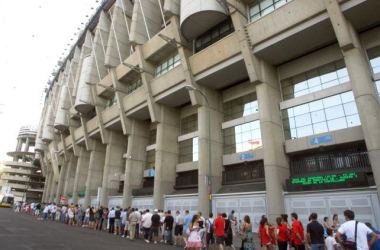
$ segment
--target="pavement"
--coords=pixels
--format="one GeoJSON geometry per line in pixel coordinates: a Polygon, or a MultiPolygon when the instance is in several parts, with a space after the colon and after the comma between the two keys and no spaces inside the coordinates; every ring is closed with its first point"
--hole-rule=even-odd
{"type": "MultiPolygon", "coordinates": [[[[128,239],[101,231],[97,231],[86,228],[78,227],[68,227],[68,225],[52,221],[41,221],[32,216],[26,214],[16,213],[12,210],[8,208],[0,208],[0,249],[3,250],[89,250],[133,250],[150,249],[161,250],[161,249],[170,250],[183,249],[178,247],[169,246],[162,243],[155,244],[147,243],[141,239],[137,239],[132,242],[128,239]]],[[[236,248],[239,249],[241,241],[239,237],[234,238],[236,248]]]]}

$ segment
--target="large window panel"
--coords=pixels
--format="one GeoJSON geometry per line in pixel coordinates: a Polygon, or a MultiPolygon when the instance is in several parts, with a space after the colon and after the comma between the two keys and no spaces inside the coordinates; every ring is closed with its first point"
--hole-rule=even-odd
{"type": "Polygon", "coordinates": [[[128,85],[127,89],[127,93],[128,95],[132,93],[141,87],[142,87],[142,79],[140,78],[136,80],[128,85]]]}
{"type": "Polygon", "coordinates": [[[250,7],[250,12],[249,10],[250,17],[250,21],[252,22],[270,13],[276,9],[293,0],[261,0],[250,7]]]}
{"type": "Polygon", "coordinates": [[[175,67],[180,64],[180,58],[179,54],[177,54],[169,58],[163,62],[159,65],[157,66],[155,74],[155,77],[158,77],[167,72],[175,67]]]}
{"type": "Polygon", "coordinates": [[[281,81],[283,99],[287,100],[325,89],[344,83],[349,81],[348,71],[345,66],[343,58],[336,61],[308,71],[286,79],[281,81]]]}
{"type": "Polygon", "coordinates": [[[247,123],[229,128],[223,130],[224,144],[224,154],[230,154],[243,152],[256,149],[262,147],[261,133],[260,126],[260,121],[254,121],[247,123]]]}
{"type": "Polygon", "coordinates": [[[369,58],[371,67],[372,67],[373,73],[380,73],[380,45],[379,45],[367,50],[368,58],[369,58]]]}
{"type": "Polygon", "coordinates": [[[151,169],[155,167],[155,155],[156,151],[154,150],[149,150],[151,151],[147,151],[146,162],[145,170],[151,169]]]}
{"type": "Polygon", "coordinates": [[[324,99],[308,103],[291,108],[282,111],[284,131],[286,139],[294,139],[312,135],[346,128],[360,125],[360,120],[358,114],[357,108],[352,91],[350,91],[345,93],[325,98],[324,99]]]}
{"type": "Polygon", "coordinates": [[[197,137],[190,139],[179,142],[179,163],[183,163],[190,162],[198,161],[198,137],[197,137]]]}
{"type": "Polygon", "coordinates": [[[232,100],[224,103],[223,105],[224,109],[224,121],[228,121],[258,113],[258,104],[256,92],[249,94],[232,100]]]}
{"type": "Polygon", "coordinates": [[[114,96],[113,96],[108,100],[106,104],[105,109],[107,109],[111,107],[118,102],[117,101],[115,94],[114,96]]]}
{"type": "Polygon", "coordinates": [[[197,131],[198,129],[198,115],[197,113],[183,118],[181,118],[181,124],[180,122],[181,128],[181,135],[182,135],[197,131]]]}

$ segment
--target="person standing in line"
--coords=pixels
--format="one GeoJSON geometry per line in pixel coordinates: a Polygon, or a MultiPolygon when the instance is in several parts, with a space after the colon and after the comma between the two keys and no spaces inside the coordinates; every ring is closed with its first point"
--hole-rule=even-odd
{"type": "Polygon", "coordinates": [[[106,209],[103,209],[103,215],[101,219],[100,229],[98,230],[103,230],[103,226],[104,220],[105,222],[105,228],[104,230],[107,231],[108,227],[107,229],[108,221],[108,215],[109,213],[108,208],[104,208],[106,209]]]}
{"type": "Polygon", "coordinates": [[[57,206],[57,210],[55,218],[55,221],[59,222],[60,221],[62,208],[61,206],[57,206]]]}
{"type": "Polygon", "coordinates": [[[298,216],[296,213],[292,213],[291,215],[292,225],[292,234],[291,241],[293,242],[293,246],[295,249],[296,250],[305,250],[304,230],[302,223],[299,221],[298,220],[298,216]]]}
{"type": "Polygon", "coordinates": [[[212,249],[215,250],[215,246],[214,231],[215,231],[214,224],[213,213],[210,213],[208,218],[205,223],[206,223],[206,242],[206,249],[208,250],[210,249],[209,246],[212,245],[212,249]]]}
{"type": "Polygon", "coordinates": [[[344,210],[344,214],[346,222],[341,225],[338,230],[336,234],[336,239],[340,244],[340,245],[344,247],[344,242],[341,238],[342,234],[345,234],[347,238],[347,241],[356,242],[356,250],[366,250],[371,249],[377,238],[377,235],[363,223],[354,220],[356,214],[351,210],[344,210]],[[367,235],[371,235],[371,239],[367,242],[367,235]],[[356,237],[355,236],[355,231],[357,232],[356,237]]]}
{"type": "Polygon", "coordinates": [[[39,218],[37,217],[39,217],[41,204],[39,202],[36,206],[35,215],[35,217],[39,218]]]}
{"type": "Polygon", "coordinates": [[[148,209],[144,212],[146,212],[142,217],[142,227],[144,231],[144,239],[148,244],[149,242],[149,236],[150,228],[152,224],[152,215],[149,211],[149,209],[148,209]]]}
{"type": "Polygon", "coordinates": [[[49,208],[45,202],[44,204],[43,217],[43,221],[46,221],[47,219],[48,214],[49,210],[49,208]]]}
{"type": "MultiPolygon", "coordinates": [[[[155,208],[154,213],[151,218],[151,224],[149,233],[149,237],[153,242],[154,240],[154,244],[157,244],[158,238],[158,233],[160,225],[160,219],[161,219],[159,214],[158,213],[158,209],[156,209],[155,208]]],[[[149,240],[146,242],[149,243],[149,240]]]]}
{"type": "Polygon", "coordinates": [[[188,234],[186,233],[188,228],[189,228],[192,218],[192,217],[193,216],[189,215],[189,211],[187,209],[185,212],[184,225],[183,229],[185,233],[184,237],[183,238],[185,246],[184,249],[188,248],[187,247],[187,242],[188,234]]]}
{"type": "Polygon", "coordinates": [[[51,220],[54,221],[55,220],[55,216],[57,211],[57,207],[55,203],[53,203],[50,208],[51,210],[50,209],[51,213],[51,220]]]}
{"type": "Polygon", "coordinates": [[[235,211],[233,209],[229,215],[228,214],[228,219],[229,219],[231,223],[232,221],[231,225],[231,227],[232,231],[234,237],[235,235],[235,227],[237,223],[236,217],[234,215],[235,211]]]}
{"type": "Polygon", "coordinates": [[[283,216],[282,214],[281,217],[276,219],[277,225],[276,231],[277,235],[277,243],[279,250],[287,250],[287,237],[286,233],[288,229],[287,220],[287,214],[286,217],[286,222],[284,221],[283,216]]]}
{"type": "Polygon", "coordinates": [[[85,215],[83,225],[82,227],[88,227],[90,214],[90,207],[89,205],[85,212],[85,215]]]}
{"type": "Polygon", "coordinates": [[[245,239],[243,241],[242,245],[241,250],[254,250],[253,230],[253,226],[251,223],[250,218],[247,214],[245,217],[244,215],[244,222],[241,228],[242,233],[245,235],[245,239]]]}
{"type": "Polygon", "coordinates": [[[328,237],[327,230],[328,229],[334,230],[332,229],[334,229],[331,225],[330,227],[329,221],[329,217],[324,217],[323,227],[324,229],[324,237],[326,238],[328,237]]]}
{"type": "Polygon", "coordinates": [[[200,225],[199,227],[200,216],[199,214],[195,214],[193,217],[189,227],[190,234],[188,239],[187,246],[188,249],[199,250],[202,248],[202,240],[200,234],[200,225]]]}
{"type": "Polygon", "coordinates": [[[336,232],[337,231],[339,226],[339,221],[338,216],[339,215],[335,214],[333,216],[333,223],[332,228],[333,226],[333,232],[336,232]]]}
{"type": "Polygon", "coordinates": [[[164,222],[167,215],[166,211],[165,213],[161,213],[161,212],[159,213],[160,217],[160,222],[161,228],[160,226],[161,232],[161,236],[162,238],[160,242],[162,243],[166,243],[165,228],[164,222]]]}
{"type": "Polygon", "coordinates": [[[77,226],[82,226],[83,222],[83,209],[82,205],[79,205],[79,207],[77,211],[77,226]]]}
{"type": "Polygon", "coordinates": [[[227,218],[227,214],[223,213],[222,216],[225,221],[225,236],[224,240],[226,248],[227,249],[233,248],[231,249],[235,250],[235,248],[233,244],[233,240],[232,225],[232,223],[234,222],[227,218]]]}
{"type": "Polygon", "coordinates": [[[89,211],[89,228],[92,229],[94,228],[95,224],[95,214],[94,207],[91,207],[89,211]]]}
{"type": "Polygon", "coordinates": [[[115,217],[115,212],[114,208],[111,208],[111,210],[108,215],[109,223],[109,229],[108,233],[114,233],[114,229],[115,217]]]}
{"type": "Polygon", "coordinates": [[[174,242],[174,246],[178,245],[177,244],[177,238],[179,238],[179,246],[182,247],[183,234],[184,218],[180,213],[180,211],[177,211],[176,214],[175,223],[174,242]]]}
{"type": "Polygon", "coordinates": [[[65,222],[65,219],[67,211],[67,207],[64,205],[63,204],[61,211],[61,215],[60,222],[63,223],[65,222]]]}
{"type": "Polygon", "coordinates": [[[311,221],[307,226],[307,240],[311,247],[311,250],[324,250],[324,243],[325,245],[324,238],[324,229],[322,225],[317,221],[317,214],[313,212],[310,216],[311,221]]]}
{"type": "Polygon", "coordinates": [[[168,210],[164,222],[164,230],[166,230],[167,234],[167,238],[166,236],[167,241],[166,244],[171,245],[173,245],[173,238],[172,240],[173,230],[174,219],[173,217],[170,210],[168,210]]]}
{"type": "Polygon", "coordinates": [[[128,225],[128,209],[123,209],[125,210],[121,212],[121,233],[123,238],[125,237],[129,238],[128,233],[129,229],[127,223],[128,225]]]}
{"type": "Polygon", "coordinates": [[[136,213],[134,208],[131,208],[128,218],[129,222],[129,229],[130,239],[132,242],[135,236],[136,226],[136,225],[138,222],[138,214],[136,213]]]}
{"type": "Polygon", "coordinates": [[[103,208],[101,205],[97,210],[95,214],[95,226],[94,230],[101,230],[101,222],[103,215],[103,208]]]}
{"type": "MultiPolygon", "coordinates": [[[[377,238],[374,244],[372,245],[371,250],[380,250],[380,232],[374,228],[371,224],[371,223],[368,222],[364,224],[366,225],[366,226],[374,232],[377,236],[377,238]]],[[[367,235],[367,239],[369,243],[371,239],[371,235],[367,235]]]]}
{"type": "Polygon", "coordinates": [[[121,209],[118,205],[115,209],[115,222],[114,220],[115,233],[113,234],[118,235],[122,232],[120,232],[121,224],[121,209]]]}
{"type": "Polygon", "coordinates": [[[261,221],[259,226],[258,233],[262,247],[260,248],[263,250],[272,250],[272,243],[271,245],[272,240],[271,233],[270,235],[268,221],[266,217],[262,217],[261,221]]]}
{"type": "Polygon", "coordinates": [[[69,206],[67,214],[68,214],[68,219],[69,217],[68,224],[70,227],[73,223],[74,216],[74,212],[72,206],[69,206]]]}
{"type": "Polygon", "coordinates": [[[138,218],[138,220],[136,224],[135,234],[135,238],[137,239],[141,238],[139,237],[140,235],[140,224],[142,219],[142,215],[140,211],[139,212],[138,208],[135,208],[135,213],[137,214],[138,218]]]}
{"type": "Polygon", "coordinates": [[[332,237],[333,235],[333,230],[329,229],[326,229],[327,237],[325,240],[325,242],[326,250],[338,250],[337,244],[336,240],[332,237]]]}
{"type": "Polygon", "coordinates": [[[220,246],[219,247],[219,250],[223,250],[224,249],[223,246],[225,234],[225,221],[222,217],[222,215],[219,211],[217,214],[217,217],[214,222],[215,232],[215,236],[216,245],[220,246]]]}

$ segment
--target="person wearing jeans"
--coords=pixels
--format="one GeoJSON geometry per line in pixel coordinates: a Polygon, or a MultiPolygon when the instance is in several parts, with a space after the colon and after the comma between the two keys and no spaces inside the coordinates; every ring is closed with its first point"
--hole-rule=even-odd
{"type": "Polygon", "coordinates": [[[311,247],[311,250],[323,250],[325,249],[324,244],[325,244],[324,237],[324,229],[322,225],[317,221],[317,214],[313,212],[310,216],[311,221],[307,226],[307,240],[311,247]]]}
{"type": "Polygon", "coordinates": [[[46,221],[47,219],[47,214],[48,216],[49,209],[46,203],[44,204],[43,217],[43,221],[46,221]]]}

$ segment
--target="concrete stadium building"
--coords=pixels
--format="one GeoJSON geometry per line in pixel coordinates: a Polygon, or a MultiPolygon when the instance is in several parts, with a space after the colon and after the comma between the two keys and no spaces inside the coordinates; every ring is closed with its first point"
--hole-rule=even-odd
{"type": "Polygon", "coordinates": [[[257,224],[262,214],[267,214],[272,222],[281,213],[297,212],[304,223],[312,211],[318,213],[320,219],[338,213],[342,221],[345,208],[355,210],[357,219],[380,226],[379,190],[380,186],[380,1],[376,0],[174,0],[119,0],[102,2],[59,69],[48,90],[34,150],[40,155],[42,170],[47,179],[43,195],[43,201],[112,207],[118,205],[152,209],[157,208],[204,213],[235,210],[239,219],[248,213],[257,224]]]}
{"type": "Polygon", "coordinates": [[[14,195],[14,201],[41,202],[44,185],[44,178],[42,175],[39,158],[35,156],[34,148],[37,131],[37,126],[22,126],[18,134],[16,150],[6,154],[14,159],[13,160],[4,162],[5,167],[2,170],[0,177],[0,187],[1,193],[5,193],[14,195]]]}

